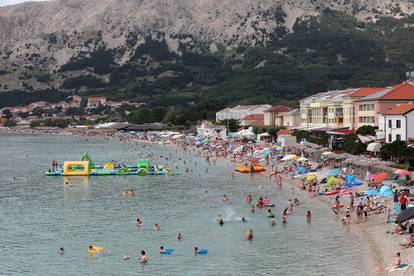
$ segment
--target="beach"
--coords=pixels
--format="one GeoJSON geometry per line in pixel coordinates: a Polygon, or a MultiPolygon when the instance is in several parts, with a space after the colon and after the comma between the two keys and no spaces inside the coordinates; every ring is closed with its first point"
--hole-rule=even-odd
{"type": "MultiPolygon", "coordinates": [[[[400,250],[399,242],[405,242],[401,236],[394,234],[387,234],[386,232],[395,229],[395,224],[387,224],[385,214],[368,215],[367,223],[366,221],[357,224],[353,214],[351,217],[352,224],[342,226],[357,232],[368,244],[368,248],[365,248],[371,253],[361,252],[361,254],[366,254],[371,256],[373,260],[372,269],[372,275],[410,275],[410,270],[403,272],[390,272],[389,269],[392,265],[396,252],[401,251],[402,263],[409,263],[413,258],[413,251],[409,249],[400,250]]],[[[295,188],[295,193],[300,193],[307,197],[312,201],[318,201],[324,205],[329,210],[334,202],[332,197],[316,196],[311,198],[309,193],[301,190],[301,181],[299,178],[295,179],[284,174],[280,174],[283,180],[283,186],[289,185],[295,188]]],[[[166,146],[186,150],[190,149],[194,152],[198,152],[202,157],[208,155],[215,156],[220,159],[230,162],[234,161],[229,156],[225,156],[221,153],[218,154],[211,151],[207,154],[194,145],[188,145],[184,146],[179,142],[170,141],[166,146]]],[[[104,140],[119,141],[130,143],[150,143],[146,140],[138,139],[133,139],[130,137],[120,137],[108,135],[101,135],[97,134],[92,136],[87,135],[86,137],[91,137],[104,140]]],[[[265,171],[262,176],[267,179],[272,169],[268,164],[265,171]]],[[[80,136],[79,133],[73,134],[61,133],[57,135],[72,136],[80,136]]],[[[340,225],[340,219],[345,213],[340,212],[336,221],[340,225]]],[[[277,166],[280,171],[284,165],[281,162],[277,166]]],[[[277,187],[276,181],[272,180],[271,185],[277,187]]],[[[34,132],[30,134],[41,134],[45,135],[45,133],[38,133],[34,132]]],[[[344,205],[346,205],[347,199],[344,199],[344,205]]]]}

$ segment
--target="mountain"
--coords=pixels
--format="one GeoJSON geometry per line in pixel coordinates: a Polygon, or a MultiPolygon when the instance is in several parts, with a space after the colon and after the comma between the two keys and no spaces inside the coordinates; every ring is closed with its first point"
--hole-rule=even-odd
{"type": "Polygon", "coordinates": [[[413,0],[339,0],[333,1],[311,0],[77,0],[54,0],[46,2],[32,2],[0,8],[0,90],[10,95],[18,91],[76,91],[87,94],[102,94],[114,98],[124,97],[145,102],[152,106],[189,106],[201,98],[213,97],[223,104],[286,101],[290,101],[322,90],[354,86],[387,84],[402,80],[405,72],[413,69],[414,16],[410,16],[414,6],[413,0]]]}

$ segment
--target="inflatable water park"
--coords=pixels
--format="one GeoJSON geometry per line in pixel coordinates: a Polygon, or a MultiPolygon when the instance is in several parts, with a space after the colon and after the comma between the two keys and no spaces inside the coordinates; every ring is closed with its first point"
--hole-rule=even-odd
{"type": "Polygon", "coordinates": [[[45,172],[44,175],[49,176],[111,176],[118,175],[116,176],[127,175],[147,176],[162,175],[178,175],[177,173],[173,173],[170,168],[166,168],[165,166],[156,164],[152,165],[149,160],[141,159],[143,160],[138,160],[136,165],[124,165],[120,166],[113,162],[109,162],[103,165],[96,165],[86,152],[79,161],[65,161],[62,166],[53,165],[53,168],[45,172]]]}

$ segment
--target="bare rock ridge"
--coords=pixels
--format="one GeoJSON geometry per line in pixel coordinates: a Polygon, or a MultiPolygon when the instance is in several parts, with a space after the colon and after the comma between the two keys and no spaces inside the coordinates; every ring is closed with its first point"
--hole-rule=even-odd
{"type": "Polygon", "coordinates": [[[335,0],[331,1],[313,0],[53,0],[46,2],[32,2],[0,8],[0,67],[7,72],[20,74],[22,69],[38,70],[49,72],[56,71],[79,55],[87,55],[101,49],[116,49],[115,63],[122,64],[131,59],[136,48],[145,42],[146,38],[165,41],[170,51],[180,55],[182,47],[193,50],[208,49],[213,52],[222,49],[232,49],[242,45],[248,46],[263,45],[279,31],[290,32],[297,19],[319,14],[326,7],[343,11],[353,15],[362,20],[371,21],[380,16],[404,17],[414,11],[414,2],[410,0],[335,0]]]}

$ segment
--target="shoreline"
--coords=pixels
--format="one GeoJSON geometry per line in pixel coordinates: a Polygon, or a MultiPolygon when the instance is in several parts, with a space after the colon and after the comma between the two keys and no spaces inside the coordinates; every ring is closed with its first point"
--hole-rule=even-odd
{"type": "MultiPolygon", "coordinates": [[[[402,263],[407,263],[407,260],[414,260],[414,251],[400,248],[399,244],[401,240],[398,235],[394,234],[391,236],[385,232],[394,228],[394,224],[386,224],[384,214],[374,215],[368,216],[368,222],[352,223],[348,226],[359,233],[357,233],[367,246],[370,252],[368,260],[373,266],[373,275],[396,275],[388,269],[392,264],[396,252],[402,252],[402,263]]],[[[93,138],[105,141],[121,142],[150,145],[155,144],[160,144],[140,139],[131,139],[127,137],[99,134],[88,135],[82,132],[70,133],[64,131],[56,132],[49,132],[34,130],[34,129],[29,132],[20,130],[8,130],[6,131],[0,130],[0,134],[40,136],[57,136],[85,138],[93,138]]],[[[284,184],[287,184],[297,190],[303,192],[308,195],[308,200],[316,199],[322,204],[329,208],[329,204],[334,203],[330,197],[318,196],[311,197],[308,192],[301,189],[299,179],[293,179],[279,172],[284,184]]],[[[184,150],[179,144],[172,143],[160,145],[184,150]]],[[[406,271],[397,271],[398,275],[412,275],[411,271],[412,267],[406,271]]],[[[217,158],[229,163],[234,164],[230,159],[219,155],[217,158]]],[[[267,165],[265,165],[267,172],[271,172],[271,168],[267,165]]],[[[275,181],[271,181],[271,185],[279,185],[275,181]]],[[[337,217],[343,215],[342,210],[337,217]]],[[[190,145],[190,148],[199,149],[190,145]]],[[[265,177],[265,173],[261,175],[265,177]]]]}

